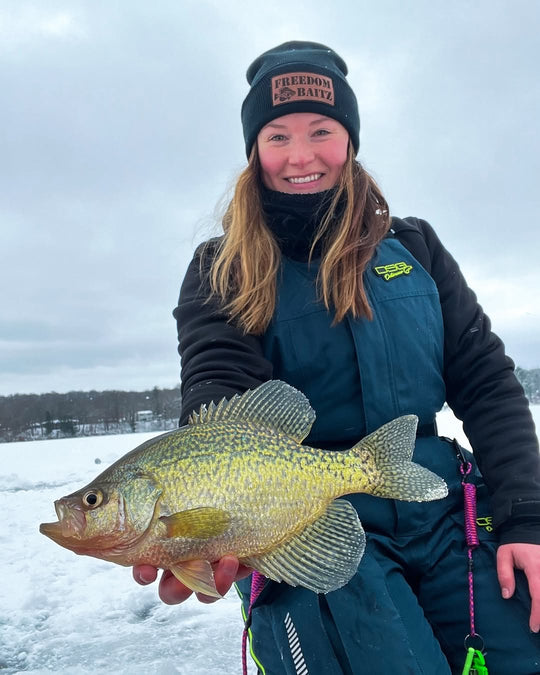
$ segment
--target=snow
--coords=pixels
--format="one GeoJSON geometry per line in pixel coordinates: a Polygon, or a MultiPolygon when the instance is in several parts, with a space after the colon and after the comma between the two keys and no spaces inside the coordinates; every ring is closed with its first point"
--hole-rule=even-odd
{"type": "MultiPolygon", "coordinates": [[[[141,587],[133,581],[130,569],[92,558],[77,555],[56,545],[38,532],[39,523],[55,521],[54,500],[85,485],[117,458],[157,433],[135,434],[1,444],[0,509],[2,520],[0,535],[3,574],[0,590],[0,670],[6,673],[25,672],[35,674],[58,672],[72,674],[109,673],[136,674],[227,675],[241,672],[241,642],[242,626],[237,595],[233,590],[223,600],[205,606],[192,598],[178,606],[165,606],[157,596],[157,584],[141,587]]],[[[438,416],[439,432],[467,443],[458,423],[447,409],[438,416]]],[[[540,406],[532,406],[536,425],[540,426],[540,406]]],[[[250,665],[250,674],[256,670],[250,665]]]]}

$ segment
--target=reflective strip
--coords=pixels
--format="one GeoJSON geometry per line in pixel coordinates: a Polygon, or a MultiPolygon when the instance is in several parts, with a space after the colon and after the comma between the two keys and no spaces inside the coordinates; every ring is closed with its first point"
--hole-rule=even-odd
{"type": "Polygon", "coordinates": [[[297,675],[310,675],[304,659],[296,629],[288,611],[284,620],[291,654],[297,675]]]}

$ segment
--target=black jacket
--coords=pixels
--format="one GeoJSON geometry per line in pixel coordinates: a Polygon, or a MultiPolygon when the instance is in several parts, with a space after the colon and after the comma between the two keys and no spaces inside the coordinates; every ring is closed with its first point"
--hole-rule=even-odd
{"type": "MultiPolygon", "coordinates": [[[[417,259],[431,275],[438,287],[444,323],[444,377],[449,405],[460,420],[475,452],[475,456],[492,496],[494,519],[501,542],[540,543],[540,457],[534,425],[526,397],[514,374],[514,364],[505,354],[503,342],[491,331],[490,323],[452,256],[445,250],[433,229],[426,221],[414,218],[400,219],[394,218],[389,236],[395,236],[417,259]]],[[[235,325],[227,322],[216,298],[208,300],[210,292],[206,273],[210,256],[205,256],[202,265],[200,249],[188,268],[182,287],[178,306],[173,312],[178,324],[179,353],[182,359],[182,410],[180,423],[185,424],[191,411],[212,400],[218,401],[257,386],[272,377],[272,364],[264,357],[260,337],[245,334],[235,325]]]]}

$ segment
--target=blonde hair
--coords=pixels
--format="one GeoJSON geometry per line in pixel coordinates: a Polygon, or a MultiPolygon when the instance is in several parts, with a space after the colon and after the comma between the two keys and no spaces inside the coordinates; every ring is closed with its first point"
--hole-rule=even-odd
{"type": "MultiPolygon", "coordinates": [[[[223,220],[224,236],[214,253],[210,268],[210,285],[212,292],[220,298],[231,321],[237,322],[247,334],[262,334],[270,323],[275,309],[277,275],[282,255],[273,235],[266,224],[260,196],[260,164],[255,143],[247,167],[240,175],[223,220]]],[[[362,275],[378,244],[388,231],[390,224],[388,205],[375,181],[354,158],[354,150],[349,142],[348,156],[341,173],[331,203],[318,228],[311,248],[310,259],[317,241],[323,240],[322,255],[317,281],[320,297],[327,309],[335,308],[335,322],[341,321],[349,311],[354,318],[363,317],[372,318],[372,311],[365,292],[362,275]],[[343,200],[345,205],[337,226],[333,225],[343,200]]]]}

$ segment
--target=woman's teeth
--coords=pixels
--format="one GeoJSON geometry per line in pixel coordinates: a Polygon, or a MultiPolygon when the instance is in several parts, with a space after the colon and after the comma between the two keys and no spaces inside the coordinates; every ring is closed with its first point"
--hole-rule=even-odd
{"type": "Polygon", "coordinates": [[[295,177],[287,178],[287,181],[294,184],[298,184],[311,182],[319,179],[322,175],[321,173],[315,173],[317,174],[313,174],[303,177],[295,177]]]}

